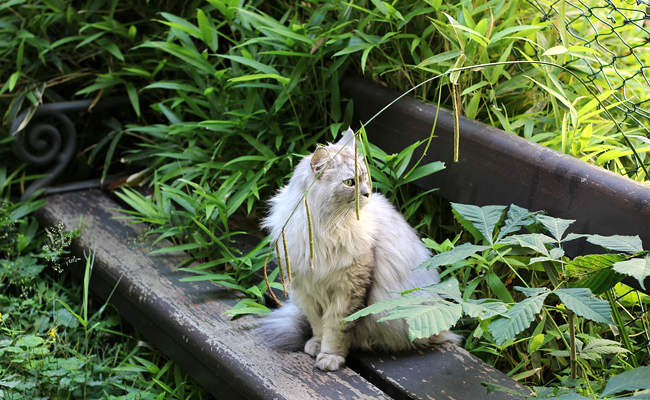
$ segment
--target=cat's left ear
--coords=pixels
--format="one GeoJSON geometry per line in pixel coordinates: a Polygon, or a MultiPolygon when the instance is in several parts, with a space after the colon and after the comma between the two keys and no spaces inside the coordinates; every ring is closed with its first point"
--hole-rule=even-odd
{"type": "Polygon", "coordinates": [[[343,137],[336,143],[337,145],[346,146],[354,146],[354,131],[350,128],[348,128],[343,137]]]}
{"type": "Polygon", "coordinates": [[[332,159],[330,153],[326,148],[322,146],[318,146],[316,150],[312,156],[310,164],[311,164],[311,168],[314,174],[318,174],[324,169],[328,162],[332,159]]]}

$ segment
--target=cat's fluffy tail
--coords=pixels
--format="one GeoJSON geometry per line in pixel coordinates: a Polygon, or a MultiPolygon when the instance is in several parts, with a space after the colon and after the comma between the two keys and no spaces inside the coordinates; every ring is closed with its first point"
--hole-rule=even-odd
{"type": "Polygon", "coordinates": [[[258,334],[266,345],[277,350],[292,351],[302,350],[304,345],[311,335],[311,329],[307,319],[300,311],[297,307],[290,302],[286,302],[282,307],[275,310],[263,318],[260,325],[257,329],[258,334]]]}

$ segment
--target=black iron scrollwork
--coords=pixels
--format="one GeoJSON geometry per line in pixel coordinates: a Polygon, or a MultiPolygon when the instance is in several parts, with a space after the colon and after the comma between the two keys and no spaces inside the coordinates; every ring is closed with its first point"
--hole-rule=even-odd
{"type": "MultiPolygon", "coordinates": [[[[28,198],[35,192],[50,185],[65,169],[75,154],[77,143],[77,133],[74,124],[66,114],[74,112],[87,111],[92,104],[92,99],[39,105],[36,110],[30,109],[22,112],[13,123],[10,130],[15,139],[12,145],[13,152],[23,161],[29,165],[38,166],[52,166],[46,176],[31,183],[22,195],[21,200],[28,198]]],[[[120,98],[112,98],[100,102],[96,108],[108,108],[125,102],[120,98]]]]}

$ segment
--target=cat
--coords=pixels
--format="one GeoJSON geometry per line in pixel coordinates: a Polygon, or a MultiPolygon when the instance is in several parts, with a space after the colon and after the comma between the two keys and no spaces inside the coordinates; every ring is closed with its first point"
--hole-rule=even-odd
{"type": "Polygon", "coordinates": [[[342,319],[370,304],[398,296],[394,291],[434,284],[439,281],[438,272],[414,268],[432,256],[413,229],[382,194],[372,193],[363,156],[358,157],[360,217],[357,221],[356,206],[354,132],[349,129],[336,144],[320,146],[297,165],[288,184],[269,200],[269,214],[262,222],[262,227],[269,231],[273,242],[279,240],[279,259],[285,260],[282,230],[284,226],[292,274],[292,290],[289,301],[263,319],[259,331],[264,342],[276,349],[296,351],[302,349],[316,359],[316,366],[323,371],[335,371],[343,366],[350,348],[372,351],[400,351],[447,341],[459,344],[461,337],[447,330],[426,340],[410,341],[408,334],[408,325],[402,320],[394,320],[378,323],[379,316],[370,315],[353,322],[343,323],[342,319]],[[314,259],[312,263],[309,241],[309,226],[304,197],[306,190],[313,228],[314,259]]]}

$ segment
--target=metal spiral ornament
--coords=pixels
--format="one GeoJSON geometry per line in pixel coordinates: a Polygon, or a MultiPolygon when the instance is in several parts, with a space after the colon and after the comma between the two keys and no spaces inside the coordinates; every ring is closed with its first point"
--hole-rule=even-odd
{"type": "Polygon", "coordinates": [[[64,170],[75,154],[77,141],[77,132],[73,123],[65,113],[87,109],[91,101],[76,101],[70,102],[41,105],[34,111],[28,109],[20,114],[13,123],[10,130],[11,134],[15,139],[12,145],[12,149],[16,156],[29,165],[36,166],[51,166],[45,177],[36,180],[29,185],[21,197],[21,201],[27,199],[37,191],[50,185],[64,170]],[[30,112],[34,112],[31,118],[24,123],[30,112]]]}

